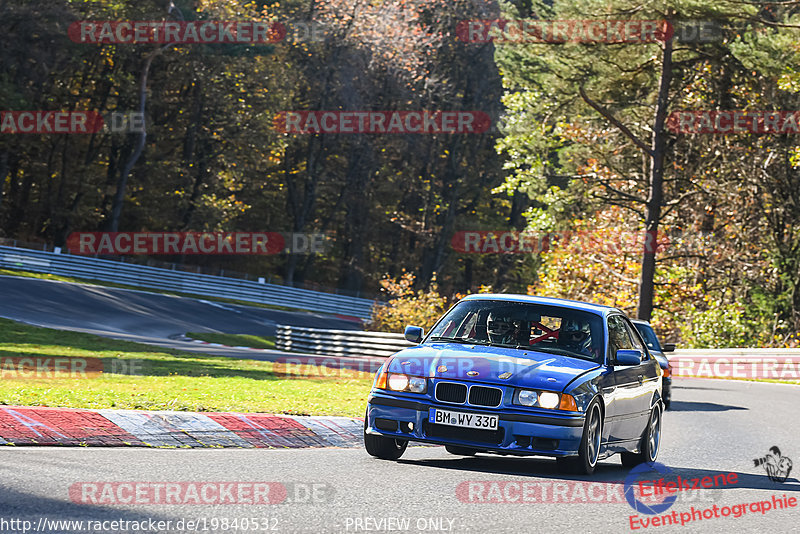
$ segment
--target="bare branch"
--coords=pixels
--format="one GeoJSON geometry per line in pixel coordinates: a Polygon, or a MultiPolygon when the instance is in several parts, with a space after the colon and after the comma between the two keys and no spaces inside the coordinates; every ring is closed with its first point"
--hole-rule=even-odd
{"type": "Polygon", "coordinates": [[[661,215],[662,218],[666,217],[670,212],[686,198],[690,196],[702,192],[698,189],[694,189],[685,193],[678,198],[665,204],[666,208],[661,215]]]}
{"type": "Polygon", "coordinates": [[[642,150],[647,154],[652,157],[653,153],[651,149],[623,124],[617,119],[607,110],[589,98],[584,89],[583,85],[579,85],[579,94],[586,103],[619,129],[624,134],[628,137],[642,150]]]}
{"type": "Polygon", "coordinates": [[[607,190],[612,192],[617,195],[629,201],[643,204],[647,201],[644,199],[617,189],[606,182],[610,182],[610,180],[600,180],[600,185],[607,190]]]}

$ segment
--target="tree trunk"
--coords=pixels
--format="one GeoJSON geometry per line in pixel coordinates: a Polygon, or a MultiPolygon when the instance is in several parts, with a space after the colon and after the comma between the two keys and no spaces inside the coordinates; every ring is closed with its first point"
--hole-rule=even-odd
{"type": "Polygon", "coordinates": [[[119,227],[119,220],[121,215],[128,178],[133,167],[138,160],[145,146],[146,140],[146,125],[145,112],[147,83],[150,67],[154,58],[160,53],[161,49],[148,56],[143,67],[139,82],[139,106],[138,111],[143,118],[142,129],[132,154],[128,160],[121,169],[116,191],[112,201],[111,216],[107,225],[108,231],[113,232],[117,232],[119,227]]]}
{"type": "Polygon", "coordinates": [[[649,321],[652,316],[654,292],[654,279],[656,263],[656,247],[658,231],[663,200],[663,181],[667,134],[665,123],[668,111],[669,93],[672,77],[672,40],[666,40],[664,46],[652,139],[651,154],[649,195],[646,205],[645,237],[643,251],[639,292],[638,318],[649,321]]]}

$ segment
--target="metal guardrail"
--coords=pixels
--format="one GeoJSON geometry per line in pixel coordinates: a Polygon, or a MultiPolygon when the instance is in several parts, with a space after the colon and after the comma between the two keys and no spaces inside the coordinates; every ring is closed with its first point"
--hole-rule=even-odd
{"type": "Polygon", "coordinates": [[[373,332],[317,329],[282,325],[277,325],[276,349],[286,351],[292,351],[330,356],[369,356],[388,357],[398,351],[416,345],[407,341],[402,334],[373,332]]]}
{"type": "Polygon", "coordinates": [[[110,282],[144,288],[166,290],[212,297],[224,298],[351,316],[363,319],[369,318],[374,301],[367,299],[327,293],[292,287],[225,277],[179,271],[88,257],[4,246],[0,246],[0,268],[20,270],[110,282]]]}
{"type": "MultiPolygon", "coordinates": [[[[684,349],[667,354],[673,367],[673,376],[680,377],[724,378],[762,378],[795,381],[800,379],[800,349],[684,349]]],[[[278,325],[276,345],[277,350],[293,351],[331,356],[369,356],[388,357],[400,350],[414,345],[406,340],[401,334],[317,329],[278,325]]]]}

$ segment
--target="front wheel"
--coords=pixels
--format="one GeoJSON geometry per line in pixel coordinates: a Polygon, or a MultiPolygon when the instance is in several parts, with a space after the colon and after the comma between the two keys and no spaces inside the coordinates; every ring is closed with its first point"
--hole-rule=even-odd
{"type": "Polygon", "coordinates": [[[590,404],[587,410],[583,433],[579,448],[579,453],[577,457],[565,457],[557,458],[557,463],[559,470],[570,473],[590,475],[594,473],[598,460],[600,451],[602,435],[602,416],[599,402],[595,399],[590,404]]]}
{"type": "Polygon", "coordinates": [[[366,451],[372,456],[382,459],[389,460],[396,460],[400,458],[406,450],[408,443],[406,440],[402,440],[375,435],[371,435],[366,433],[367,423],[367,414],[365,414],[363,439],[366,451]]]}
{"type": "Polygon", "coordinates": [[[662,413],[660,405],[657,403],[653,408],[647,426],[642,435],[639,453],[621,453],[622,463],[624,467],[634,467],[642,463],[649,462],[655,462],[660,448],[661,428],[662,413]]]}

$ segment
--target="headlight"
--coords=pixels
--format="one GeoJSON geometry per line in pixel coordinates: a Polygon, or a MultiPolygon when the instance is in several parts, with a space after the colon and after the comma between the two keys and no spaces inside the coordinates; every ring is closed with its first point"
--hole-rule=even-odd
{"type": "Polygon", "coordinates": [[[560,398],[557,393],[549,392],[542,392],[539,398],[539,405],[544,408],[551,409],[556,408],[559,404],[560,398]]]}
{"type": "Polygon", "coordinates": [[[403,374],[389,374],[388,377],[386,390],[387,389],[400,392],[425,393],[427,382],[425,378],[421,377],[413,377],[403,374]]]}
{"type": "Polygon", "coordinates": [[[418,377],[410,377],[409,380],[408,391],[415,393],[424,393],[426,388],[426,379],[418,377]]]}
{"type": "Polygon", "coordinates": [[[538,395],[536,391],[528,390],[520,390],[518,397],[519,403],[524,406],[535,406],[538,399],[538,395]]]}
{"type": "Polygon", "coordinates": [[[548,409],[556,409],[568,411],[579,411],[574,397],[568,394],[561,394],[549,391],[519,389],[515,397],[514,403],[519,405],[531,407],[536,407],[548,409]]]}
{"type": "Polygon", "coordinates": [[[396,391],[402,391],[406,389],[409,384],[409,380],[407,376],[402,374],[391,374],[389,376],[388,383],[389,389],[396,391]]]}

